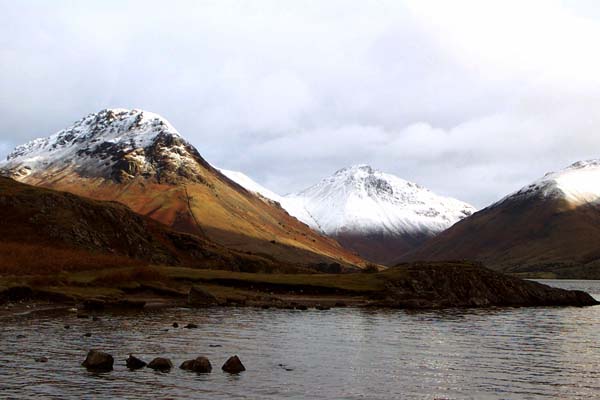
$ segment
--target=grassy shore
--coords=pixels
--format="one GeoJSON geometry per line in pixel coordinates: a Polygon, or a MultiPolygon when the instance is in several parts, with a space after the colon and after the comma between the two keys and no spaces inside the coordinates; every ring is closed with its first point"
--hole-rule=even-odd
{"type": "Polygon", "coordinates": [[[26,287],[31,288],[36,297],[77,301],[96,299],[115,301],[126,298],[152,298],[158,297],[170,299],[174,303],[185,301],[190,288],[194,285],[200,284],[217,298],[220,303],[284,303],[293,296],[320,297],[325,303],[342,298],[374,298],[385,289],[385,282],[391,278],[403,276],[402,269],[382,273],[338,274],[266,274],[197,269],[181,267],[150,266],[148,267],[129,267],[61,273],[50,276],[46,275],[32,276],[8,276],[0,278],[0,291],[11,288],[26,287]]]}
{"type": "Polygon", "coordinates": [[[7,300],[22,298],[48,299],[55,302],[74,303],[94,300],[112,304],[131,302],[161,303],[165,305],[185,305],[191,288],[197,285],[214,297],[216,304],[280,307],[349,305],[414,308],[562,305],[592,305],[597,303],[585,293],[560,290],[491,271],[477,264],[465,262],[441,262],[437,263],[415,263],[402,265],[384,271],[341,274],[279,274],[251,273],[164,266],[109,268],[46,275],[8,276],[0,277],[0,298],[7,300]]]}

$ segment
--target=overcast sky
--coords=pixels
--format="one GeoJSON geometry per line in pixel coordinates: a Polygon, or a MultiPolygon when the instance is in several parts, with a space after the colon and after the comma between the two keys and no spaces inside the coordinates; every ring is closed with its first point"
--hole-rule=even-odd
{"type": "Polygon", "coordinates": [[[110,107],[139,108],[162,114],[215,166],[242,171],[277,193],[299,190],[342,167],[363,163],[482,207],[549,171],[560,169],[580,159],[600,158],[600,5],[594,1],[399,1],[162,1],[59,1],[0,0],[0,158],[15,146],[33,138],[50,135],[91,112],[110,107]]]}

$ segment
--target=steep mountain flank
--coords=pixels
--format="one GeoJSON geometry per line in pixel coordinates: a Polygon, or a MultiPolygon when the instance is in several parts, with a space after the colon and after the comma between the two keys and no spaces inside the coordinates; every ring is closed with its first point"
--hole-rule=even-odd
{"type": "Polygon", "coordinates": [[[199,268],[214,268],[249,271],[296,271],[293,265],[277,263],[267,258],[230,251],[205,239],[175,231],[150,218],[139,215],[120,203],[91,200],[68,193],[26,185],[0,176],[0,235],[2,239],[0,246],[0,273],[17,274],[35,274],[58,271],[153,264],[181,265],[199,268]]]}
{"type": "Polygon", "coordinates": [[[96,199],[117,201],[128,206],[136,212],[148,216],[177,230],[207,238],[229,248],[260,255],[288,263],[301,264],[314,268],[339,269],[364,266],[363,260],[340,246],[337,242],[315,232],[289,215],[276,204],[263,202],[259,197],[227,178],[203,159],[197,150],[178,133],[168,121],[155,114],[139,110],[111,109],[89,115],[67,128],[47,138],[35,140],[15,149],[0,166],[0,173],[25,183],[61,190],[96,199]]]}
{"type": "Polygon", "coordinates": [[[414,251],[406,255],[402,260],[434,260],[465,259],[478,260],[495,269],[511,272],[563,277],[600,278],[600,161],[588,161],[576,163],[561,171],[549,174],[460,222],[414,251]]]}

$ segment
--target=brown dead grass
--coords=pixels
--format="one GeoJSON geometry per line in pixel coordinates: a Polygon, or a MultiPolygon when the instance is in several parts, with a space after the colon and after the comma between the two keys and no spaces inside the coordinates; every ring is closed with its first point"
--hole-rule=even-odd
{"type": "Polygon", "coordinates": [[[114,255],[94,253],[83,250],[60,248],[52,246],[9,242],[0,243],[0,275],[35,275],[52,274],[62,272],[90,270],[109,268],[117,266],[142,266],[144,262],[114,255]]]}

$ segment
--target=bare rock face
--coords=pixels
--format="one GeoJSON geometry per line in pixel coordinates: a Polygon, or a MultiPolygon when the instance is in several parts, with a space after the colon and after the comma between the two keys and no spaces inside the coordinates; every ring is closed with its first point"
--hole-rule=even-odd
{"type": "Polygon", "coordinates": [[[173,364],[170,360],[166,358],[159,357],[154,359],[146,366],[149,368],[162,372],[168,372],[173,368],[173,364]]]}
{"type": "Polygon", "coordinates": [[[126,365],[128,369],[133,370],[135,370],[143,368],[147,365],[147,363],[140,359],[130,354],[126,361],[126,365]]]}
{"type": "Polygon", "coordinates": [[[193,360],[188,360],[183,362],[180,367],[181,369],[195,372],[200,373],[210,373],[212,370],[212,366],[208,358],[200,356],[193,360]]]}
{"type": "Polygon", "coordinates": [[[88,370],[96,372],[107,372],[112,371],[114,363],[114,358],[109,354],[102,352],[94,350],[90,350],[87,355],[86,358],[82,364],[82,366],[86,367],[88,370]]]}
{"type": "Polygon", "coordinates": [[[215,296],[205,289],[198,285],[194,285],[190,290],[188,296],[188,304],[191,306],[198,307],[209,306],[218,304],[218,300],[215,296]]]}
{"type": "Polygon", "coordinates": [[[229,373],[233,374],[237,374],[246,370],[246,369],[237,355],[236,355],[229,358],[222,367],[222,370],[229,373]]]}

